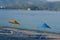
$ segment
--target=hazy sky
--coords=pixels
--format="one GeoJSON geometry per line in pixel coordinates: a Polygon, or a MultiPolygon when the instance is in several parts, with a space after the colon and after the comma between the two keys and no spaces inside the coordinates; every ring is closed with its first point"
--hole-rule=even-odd
{"type": "Polygon", "coordinates": [[[46,0],[49,1],[60,1],[60,0],[46,0]]]}

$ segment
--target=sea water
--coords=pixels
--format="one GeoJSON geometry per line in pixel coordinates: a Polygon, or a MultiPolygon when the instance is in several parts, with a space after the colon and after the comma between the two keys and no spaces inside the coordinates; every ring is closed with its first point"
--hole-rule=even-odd
{"type": "Polygon", "coordinates": [[[60,12],[58,11],[39,11],[35,10],[37,11],[32,10],[34,11],[30,10],[32,11],[28,10],[30,11],[26,10],[22,10],[18,9],[18,10],[4,9],[0,9],[0,26],[1,26],[5,27],[3,26],[8,27],[19,28],[19,29],[23,28],[24,29],[36,30],[40,31],[45,31],[55,33],[59,33],[60,35],[60,12]],[[17,26],[13,24],[9,23],[9,19],[10,20],[13,19],[19,22],[20,24],[21,25],[17,26]],[[47,28],[45,29],[47,30],[43,30],[46,28],[42,28],[41,29],[41,25],[44,23],[45,23],[50,27],[52,28],[47,28]]]}

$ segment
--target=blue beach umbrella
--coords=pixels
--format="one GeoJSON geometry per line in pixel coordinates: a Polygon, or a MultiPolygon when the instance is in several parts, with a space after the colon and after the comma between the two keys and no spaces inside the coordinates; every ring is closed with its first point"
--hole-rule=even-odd
{"type": "Polygon", "coordinates": [[[45,23],[44,23],[39,27],[44,28],[52,28],[49,26],[45,23]]]}
{"type": "Polygon", "coordinates": [[[49,28],[49,29],[52,28],[45,23],[44,23],[39,27],[44,29],[44,34],[46,34],[46,29],[49,28]]]}

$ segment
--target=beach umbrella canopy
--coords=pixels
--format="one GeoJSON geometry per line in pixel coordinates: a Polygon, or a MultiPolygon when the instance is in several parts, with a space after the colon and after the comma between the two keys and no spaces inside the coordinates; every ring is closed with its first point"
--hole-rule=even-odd
{"type": "Polygon", "coordinates": [[[44,35],[46,35],[46,29],[49,28],[49,29],[52,28],[45,23],[44,23],[39,27],[44,29],[44,35]]]}
{"type": "Polygon", "coordinates": [[[17,25],[17,26],[21,24],[17,21],[13,19],[12,19],[8,21],[10,22],[9,23],[17,25]]]}
{"type": "Polygon", "coordinates": [[[45,23],[44,22],[41,26],[41,28],[52,28],[49,26],[45,23]]]}

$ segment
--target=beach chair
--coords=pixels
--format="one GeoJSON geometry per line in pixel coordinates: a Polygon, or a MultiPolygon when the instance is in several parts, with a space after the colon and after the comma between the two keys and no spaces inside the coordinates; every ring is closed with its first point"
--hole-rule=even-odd
{"type": "Polygon", "coordinates": [[[0,33],[11,33],[9,34],[13,33],[13,30],[9,30],[3,29],[1,30],[0,28],[0,33]]]}
{"type": "Polygon", "coordinates": [[[31,38],[42,39],[47,39],[47,35],[37,34],[29,34],[28,36],[31,38]]]}

